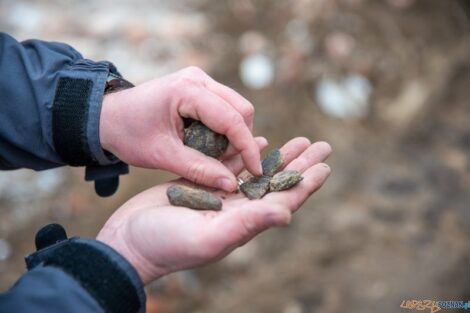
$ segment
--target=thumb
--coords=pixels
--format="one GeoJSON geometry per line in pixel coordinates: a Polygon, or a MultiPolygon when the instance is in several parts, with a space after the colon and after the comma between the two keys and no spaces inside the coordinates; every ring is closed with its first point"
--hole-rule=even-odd
{"type": "Polygon", "coordinates": [[[205,233],[208,236],[207,241],[213,249],[221,251],[225,254],[242,245],[249,241],[258,234],[272,227],[286,225],[290,223],[291,215],[290,211],[284,206],[275,204],[271,204],[261,200],[251,200],[249,204],[224,210],[208,224],[205,233]],[[213,235],[215,234],[224,234],[222,235],[213,235]]]}
{"type": "Polygon", "coordinates": [[[207,156],[198,151],[180,144],[172,144],[175,146],[167,148],[167,155],[162,158],[164,160],[166,169],[191,181],[196,184],[217,188],[229,192],[234,192],[237,188],[237,183],[236,178],[232,172],[218,160],[207,156]]]}

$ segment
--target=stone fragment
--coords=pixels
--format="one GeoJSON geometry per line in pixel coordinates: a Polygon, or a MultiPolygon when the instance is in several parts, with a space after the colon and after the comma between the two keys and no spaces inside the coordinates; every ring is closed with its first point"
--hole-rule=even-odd
{"type": "Polygon", "coordinates": [[[213,131],[199,121],[193,120],[190,124],[184,131],[184,144],[187,146],[197,150],[209,156],[216,158],[220,157],[226,150],[228,146],[228,140],[226,136],[217,133],[213,131]]]}
{"type": "Polygon", "coordinates": [[[194,209],[203,210],[221,210],[222,206],[222,201],[217,197],[210,193],[203,190],[180,185],[171,185],[167,190],[167,196],[171,204],[177,206],[182,206],[194,209]]]}
{"type": "Polygon", "coordinates": [[[282,161],[281,154],[279,149],[275,149],[270,152],[262,162],[263,175],[268,176],[272,176],[279,170],[282,165],[282,161]]]}
{"type": "Polygon", "coordinates": [[[267,192],[269,190],[269,186],[271,177],[267,176],[259,176],[257,177],[252,177],[247,181],[243,183],[240,185],[240,189],[250,200],[262,198],[267,192]]]}
{"type": "Polygon", "coordinates": [[[270,181],[270,191],[280,191],[288,189],[294,186],[302,180],[303,178],[299,172],[294,170],[290,170],[286,171],[282,171],[274,175],[270,181]]]}

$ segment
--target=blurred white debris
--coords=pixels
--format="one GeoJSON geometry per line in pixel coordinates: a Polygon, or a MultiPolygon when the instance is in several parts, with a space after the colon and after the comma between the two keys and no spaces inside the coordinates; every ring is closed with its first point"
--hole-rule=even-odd
{"type": "Polygon", "coordinates": [[[10,244],[5,240],[0,238],[0,261],[5,261],[10,256],[11,252],[10,244]]]}
{"type": "Polygon", "coordinates": [[[369,98],[372,91],[372,86],[368,79],[361,75],[357,74],[351,74],[340,80],[335,80],[328,78],[324,78],[316,84],[315,94],[316,100],[321,109],[328,115],[338,118],[358,118],[366,116],[369,111],[369,98]]]}
{"type": "Polygon", "coordinates": [[[46,16],[43,11],[43,7],[32,4],[17,3],[12,6],[8,15],[7,16],[7,22],[16,29],[21,29],[25,32],[33,32],[37,30],[42,28],[43,23],[46,16]]]}
{"type": "Polygon", "coordinates": [[[0,199],[6,199],[15,202],[25,202],[35,200],[53,193],[59,185],[63,182],[64,178],[63,170],[59,168],[60,169],[46,170],[48,171],[35,172],[27,170],[22,170],[0,173],[0,199]]]}
{"type": "Polygon", "coordinates": [[[302,308],[301,304],[298,302],[289,302],[284,308],[282,312],[285,313],[303,313],[304,311],[302,308]]]}
{"type": "Polygon", "coordinates": [[[244,84],[249,88],[254,89],[261,89],[269,86],[273,82],[274,76],[274,67],[272,62],[270,58],[264,54],[259,53],[255,53],[249,55],[242,60],[239,70],[241,79],[244,84]]]}

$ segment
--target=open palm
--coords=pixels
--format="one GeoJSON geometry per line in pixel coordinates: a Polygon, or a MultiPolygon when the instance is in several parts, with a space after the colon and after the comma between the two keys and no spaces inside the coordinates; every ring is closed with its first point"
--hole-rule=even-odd
{"type": "MultiPolygon", "coordinates": [[[[187,180],[181,179],[156,186],[141,193],[131,199],[114,213],[103,228],[97,238],[116,249],[134,265],[145,284],[168,273],[197,266],[219,259],[251,239],[257,234],[271,227],[289,224],[291,213],[296,211],[309,196],[323,184],[330,172],[329,166],[322,163],[331,152],[330,146],[323,142],[312,144],[305,138],[294,138],[280,149],[285,168],[300,171],[304,177],[303,181],[290,190],[268,194],[260,200],[249,200],[241,193],[227,193],[220,191],[215,192],[223,201],[222,211],[198,211],[182,207],[176,207],[169,204],[166,194],[167,187],[175,183],[196,186],[187,180]]],[[[225,165],[237,175],[243,170],[243,161],[239,155],[224,161],[225,165]]],[[[264,148],[265,144],[261,142],[260,149],[264,148]]]]}

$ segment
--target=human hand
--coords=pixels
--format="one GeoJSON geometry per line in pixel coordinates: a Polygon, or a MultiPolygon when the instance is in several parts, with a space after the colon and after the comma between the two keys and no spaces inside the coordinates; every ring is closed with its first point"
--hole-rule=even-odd
{"type": "Polygon", "coordinates": [[[240,153],[247,168],[253,175],[261,175],[260,155],[258,147],[251,133],[253,122],[254,107],[249,102],[233,90],[215,81],[198,68],[189,67],[175,73],[142,84],[133,88],[106,95],[103,100],[100,122],[100,139],[102,147],[127,163],[140,167],[164,169],[177,174],[195,183],[228,191],[236,191],[237,185],[235,175],[219,161],[209,157],[183,144],[184,128],[182,117],[192,118],[202,122],[215,132],[226,135],[229,140],[230,145],[222,159],[240,153]]]}
{"type": "MultiPolygon", "coordinates": [[[[289,224],[292,215],[313,192],[320,188],[329,175],[330,169],[326,164],[320,163],[328,157],[331,151],[330,146],[322,141],[311,145],[306,138],[294,138],[280,149],[286,170],[299,170],[304,178],[298,185],[286,191],[270,193],[258,200],[249,200],[240,193],[215,192],[223,199],[223,207],[221,211],[199,211],[170,205],[166,195],[166,188],[175,183],[195,186],[183,179],[156,186],[141,193],[131,199],[114,213],[99,233],[96,239],[106,243],[122,254],[136,269],[142,280],[146,284],[166,274],[179,270],[190,268],[220,259],[236,248],[246,243],[259,233],[271,227],[289,224]]],[[[239,154],[223,162],[235,174],[241,173],[243,166],[241,158],[239,154]]],[[[264,148],[267,142],[260,142],[260,148],[264,148]]]]}

